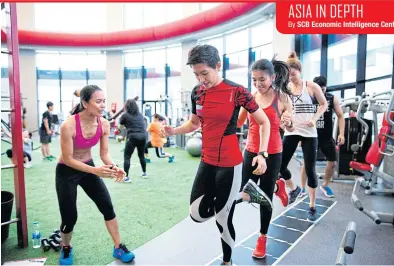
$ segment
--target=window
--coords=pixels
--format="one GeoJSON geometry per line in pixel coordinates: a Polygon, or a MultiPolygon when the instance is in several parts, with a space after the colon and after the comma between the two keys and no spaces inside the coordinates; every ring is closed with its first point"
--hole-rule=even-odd
{"type": "Polygon", "coordinates": [[[332,94],[333,95],[338,99],[339,99],[343,98],[341,96],[341,90],[338,90],[334,91],[329,91],[328,93],[332,94]]]}
{"type": "Polygon", "coordinates": [[[330,86],[335,85],[350,83],[356,81],[357,55],[357,35],[328,35],[328,61],[327,82],[330,86]]]}
{"type": "Polygon", "coordinates": [[[371,81],[365,83],[365,93],[371,95],[374,93],[380,93],[384,92],[389,91],[391,90],[392,82],[392,78],[388,78],[384,79],[371,81]]]}
{"type": "Polygon", "coordinates": [[[41,124],[42,120],[42,115],[47,109],[46,105],[48,101],[50,101],[54,103],[54,113],[59,113],[61,107],[60,104],[60,89],[59,80],[51,80],[39,79],[37,80],[38,90],[38,121],[39,125],[41,124]]]}
{"type": "Polygon", "coordinates": [[[59,65],[62,70],[86,70],[87,66],[87,57],[85,53],[66,54],[61,53],[59,57],[59,65]]]}
{"type": "Polygon", "coordinates": [[[273,41],[274,24],[272,19],[263,22],[251,28],[251,43],[252,47],[255,47],[270,43],[274,42],[273,41]]]}
{"type": "Polygon", "coordinates": [[[63,32],[106,32],[106,15],[107,17],[106,3],[34,3],[35,15],[35,28],[42,31],[63,32]]]}
{"type": "Polygon", "coordinates": [[[8,55],[6,54],[1,53],[1,58],[0,56],[1,62],[1,68],[8,68],[8,55]]]}
{"type": "MultiPolygon", "coordinates": [[[[1,96],[5,97],[8,96],[9,96],[9,79],[7,78],[2,77],[1,80],[1,96]]],[[[4,109],[10,109],[10,99],[8,98],[2,98],[1,101],[1,108],[4,109]]],[[[6,123],[10,122],[10,113],[8,112],[1,112],[1,119],[3,119],[6,123]]]]}
{"type": "Polygon", "coordinates": [[[132,68],[138,67],[142,67],[143,63],[142,52],[142,50],[136,50],[138,51],[133,51],[124,53],[125,67],[134,67],[132,68]]]}
{"type": "Polygon", "coordinates": [[[133,98],[138,95],[139,99],[137,102],[140,108],[142,107],[142,69],[143,63],[142,50],[138,50],[130,52],[124,54],[125,65],[126,69],[125,73],[126,93],[126,99],[133,98]]]}
{"type": "Polygon", "coordinates": [[[253,52],[255,52],[255,60],[263,59],[267,59],[270,60],[273,56],[273,47],[271,42],[270,44],[268,44],[254,48],[253,47],[253,52]]]}
{"type": "Polygon", "coordinates": [[[166,58],[165,49],[159,49],[157,50],[152,50],[144,51],[143,54],[144,61],[144,65],[146,69],[146,75],[144,93],[144,100],[158,100],[160,97],[160,95],[165,95],[165,68],[166,58]]]}
{"type": "Polygon", "coordinates": [[[304,79],[309,80],[313,80],[313,78],[320,75],[321,48],[322,41],[321,39],[321,35],[317,34],[311,35],[301,35],[301,43],[302,65],[302,74],[304,79]]]}
{"type": "Polygon", "coordinates": [[[236,52],[247,49],[249,48],[248,37],[248,32],[247,28],[242,30],[238,31],[232,33],[225,36],[226,46],[226,54],[229,53],[236,52]]]}
{"type": "Polygon", "coordinates": [[[355,97],[356,95],[356,88],[351,88],[353,89],[346,89],[344,92],[344,99],[351,98],[351,97],[355,97]]]}
{"type": "Polygon", "coordinates": [[[58,70],[60,65],[60,61],[59,54],[57,53],[37,53],[36,56],[36,64],[39,69],[48,70],[58,70]]]}
{"type": "Polygon", "coordinates": [[[182,59],[182,46],[177,46],[175,47],[167,48],[167,63],[170,69],[168,80],[168,95],[170,100],[170,104],[168,106],[168,116],[173,119],[180,116],[182,112],[181,93],[182,86],[181,83],[182,59]]]}
{"type": "Polygon", "coordinates": [[[86,61],[86,65],[89,70],[98,70],[105,71],[106,69],[106,55],[104,54],[87,54],[86,61]]]}
{"type": "Polygon", "coordinates": [[[7,16],[5,14],[5,9],[2,9],[1,12],[1,28],[5,28],[7,23],[7,16]]]}
{"type": "Polygon", "coordinates": [[[394,35],[390,34],[380,35],[371,35],[373,34],[367,36],[367,49],[366,72],[366,79],[392,74],[393,62],[393,55],[394,35]]]}
{"type": "Polygon", "coordinates": [[[229,60],[229,69],[226,70],[226,79],[228,79],[236,83],[245,87],[246,89],[248,86],[248,51],[246,50],[244,51],[243,51],[227,55],[227,56],[229,60]]]}
{"type": "MultiPolygon", "coordinates": [[[[65,119],[69,114],[72,108],[72,104],[74,101],[74,105],[75,105],[79,103],[80,99],[74,96],[74,94],[75,90],[80,89],[87,85],[86,79],[84,80],[64,80],[63,78],[61,85],[61,106],[56,106],[56,110],[63,112],[65,119]]],[[[47,80],[44,81],[47,82],[47,80]]]]}

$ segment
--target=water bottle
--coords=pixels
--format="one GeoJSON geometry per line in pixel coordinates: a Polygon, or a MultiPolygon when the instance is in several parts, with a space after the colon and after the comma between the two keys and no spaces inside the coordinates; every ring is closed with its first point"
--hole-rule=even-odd
{"type": "Polygon", "coordinates": [[[40,239],[41,238],[40,234],[40,230],[38,222],[36,221],[33,226],[32,231],[32,236],[33,248],[40,248],[41,244],[40,239]]]}

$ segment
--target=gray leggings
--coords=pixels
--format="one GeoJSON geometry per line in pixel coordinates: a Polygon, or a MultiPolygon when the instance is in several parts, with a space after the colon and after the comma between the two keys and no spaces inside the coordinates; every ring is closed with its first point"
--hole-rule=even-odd
{"type": "Polygon", "coordinates": [[[308,182],[308,186],[311,188],[316,188],[318,184],[315,168],[317,156],[317,150],[318,142],[316,137],[304,137],[297,135],[292,135],[288,136],[285,136],[283,140],[283,145],[282,162],[280,170],[281,177],[287,180],[291,179],[291,174],[287,167],[289,163],[297,148],[299,142],[301,141],[301,145],[303,153],[304,159],[305,171],[307,176],[308,182]]]}

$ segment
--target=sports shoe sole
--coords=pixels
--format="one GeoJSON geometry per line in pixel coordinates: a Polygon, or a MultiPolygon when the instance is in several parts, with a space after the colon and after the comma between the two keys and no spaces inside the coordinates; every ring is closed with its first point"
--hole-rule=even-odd
{"type": "Polygon", "coordinates": [[[334,195],[328,195],[325,189],[321,186],[319,187],[322,192],[323,192],[326,197],[330,198],[334,198],[336,196],[334,195]]]}
{"type": "Polygon", "coordinates": [[[261,193],[269,204],[271,208],[272,209],[273,209],[273,205],[271,201],[264,191],[263,191],[253,182],[249,182],[251,181],[247,182],[252,185],[258,192],[259,190],[259,193],[261,193]]]}
{"type": "Polygon", "coordinates": [[[266,255],[262,256],[257,256],[253,254],[252,253],[252,257],[258,259],[262,259],[266,257],[266,255]]]}

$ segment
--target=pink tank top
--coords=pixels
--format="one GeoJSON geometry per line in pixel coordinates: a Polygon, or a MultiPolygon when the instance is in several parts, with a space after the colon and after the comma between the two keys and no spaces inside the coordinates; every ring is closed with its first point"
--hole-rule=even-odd
{"type": "MultiPolygon", "coordinates": [[[[276,154],[282,152],[282,141],[279,130],[280,126],[280,114],[278,106],[278,95],[276,94],[270,106],[263,108],[263,110],[267,116],[270,122],[270,136],[268,144],[268,148],[267,150],[268,154],[276,154]]],[[[246,149],[250,152],[255,153],[259,153],[260,141],[260,126],[250,113],[248,113],[249,125],[247,141],[246,149]]]]}
{"type": "Polygon", "coordinates": [[[74,149],[87,149],[92,147],[96,145],[99,141],[101,137],[102,133],[102,125],[101,120],[102,119],[98,118],[98,125],[97,130],[95,135],[88,139],[84,138],[82,132],[79,114],[78,113],[75,115],[76,129],[76,134],[74,140],[74,149]]]}

